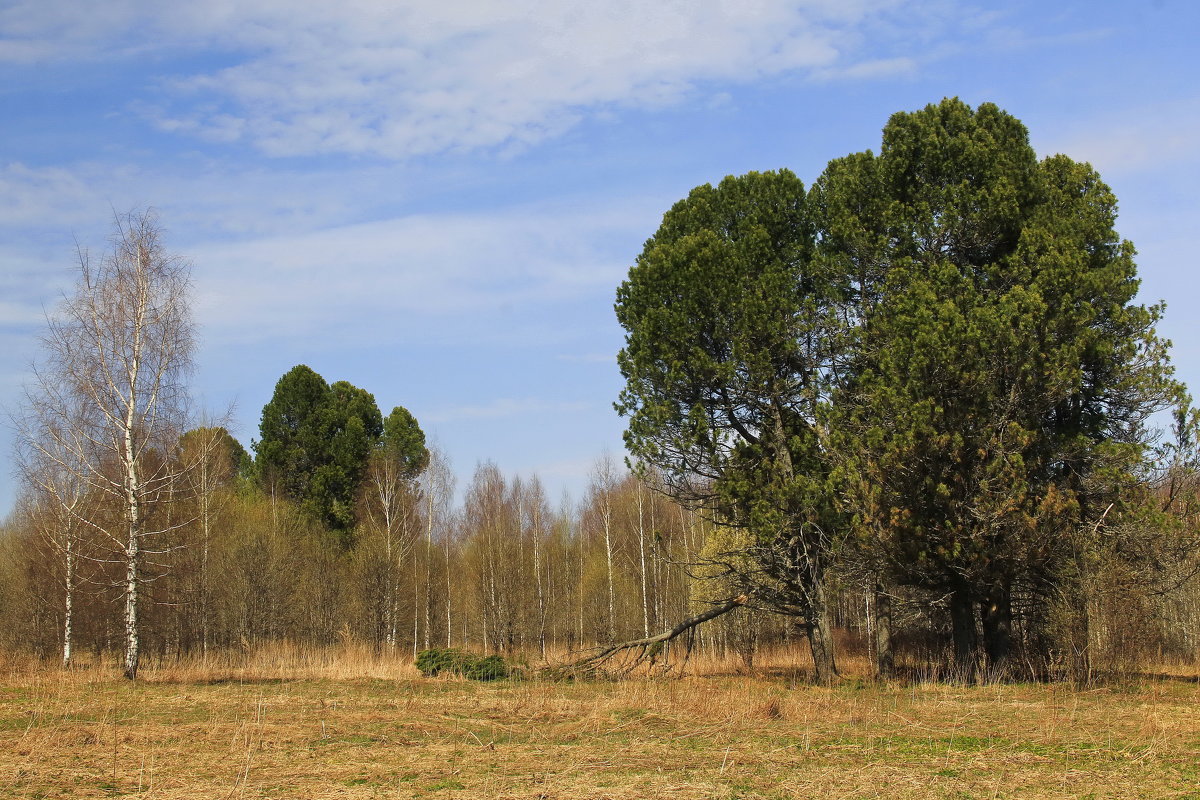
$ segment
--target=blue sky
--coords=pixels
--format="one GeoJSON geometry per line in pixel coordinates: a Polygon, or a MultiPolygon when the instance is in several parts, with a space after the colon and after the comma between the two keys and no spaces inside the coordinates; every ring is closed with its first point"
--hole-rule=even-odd
{"type": "MultiPolygon", "coordinates": [[[[1121,200],[1120,232],[1138,246],[1143,301],[1168,301],[1164,325],[1181,378],[1200,387],[1200,298],[1193,276],[1200,245],[1200,71],[1198,6],[1182,0],[981,4],[892,0],[576,2],[572,0],[286,2],[282,0],[110,0],[5,0],[0,12],[0,405],[14,409],[48,309],[70,282],[75,244],[102,249],[114,209],[158,208],[170,247],[194,261],[194,306],[201,333],[193,391],[215,413],[234,405],[231,431],[248,446],[277,379],[298,362],[373,392],[383,412],[404,404],[449,455],[462,483],[479,460],[494,459],[504,471],[540,475],[553,498],[565,489],[577,497],[602,452],[620,456],[622,422],[611,408],[622,383],[614,360],[623,336],[612,315],[613,291],[668,207],[696,185],[752,170],[788,167],[810,183],[829,159],[877,145],[888,115],[953,96],[996,103],[1024,121],[1040,154],[1062,152],[1095,165],[1121,200]]],[[[0,515],[10,508],[16,489],[8,428],[0,436],[0,515]]]]}

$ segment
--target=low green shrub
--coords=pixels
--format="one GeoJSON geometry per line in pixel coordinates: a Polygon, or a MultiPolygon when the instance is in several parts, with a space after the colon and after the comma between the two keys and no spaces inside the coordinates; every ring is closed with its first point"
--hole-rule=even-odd
{"type": "Polygon", "coordinates": [[[476,680],[487,681],[508,678],[512,672],[509,665],[504,658],[498,655],[492,655],[481,658],[477,658],[465,665],[463,673],[465,677],[476,680]]]}
{"type": "Polygon", "coordinates": [[[435,676],[443,672],[461,673],[464,662],[471,656],[459,650],[450,648],[434,648],[420,651],[416,656],[415,665],[424,676],[435,676]]]}
{"type": "Polygon", "coordinates": [[[488,681],[502,679],[513,676],[515,670],[500,655],[478,656],[453,648],[433,648],[419,652],[414,663],[424,676],[435,676],[443,672],[457,674],[472,680],[488,681]]]}

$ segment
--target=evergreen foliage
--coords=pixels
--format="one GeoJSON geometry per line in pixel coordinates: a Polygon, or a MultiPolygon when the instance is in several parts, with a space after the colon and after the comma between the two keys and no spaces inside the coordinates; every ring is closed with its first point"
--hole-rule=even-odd
{"type": "Polygon", "coordinates": [[[885,128],[880,156],[865,153],[831,165],[814,192],[822,195],[823,254],[860,279],[856,337],[836,400],[834,425],[848,502],[871,541],[872,555],[896,582],[948,594],[959,666],[970,672],[977,661],[976,625],[982,626],[988,668],[1001,671],[1010,655],[1013,592],[1049,601],[1079,543],[1072,534],[1093,525],[1108,506],[1126,497],[1149,442],[1144,424],[1151,413],[1183,398],[1183,389],[1171,379],[1165,344],[1153,331],[1162,309],[1134,304],[1137,285],[1132,246],[1115,232],[1116,198],[1090,167],[1060,155],[1038,162],[1022,124],[990,103],[973,110],[956,99],[894,116],[885,128]]]}
{"type": "Polygon", "coordinates": [[[376,452],[380,457],[394,461],[398,467],[398,471],[402,479],[411,480],[417,477],[428,465],[430,457],[425,441],[425,436],[416,419],[406,408],[396,406],[382,423],[382,435],[376,452]]]}
{"type": "Polygon", "coordinates": [[[315,518],[337,531],[347,532],[354,527],[357,494],[371,453],[376,449],[384,432],[382,416],[371,394],[342,380],[329,386],[321,376],[305,365],[297,365],[279,380],[271,401],[263,408],[259,440],[254,444],[264,485],[281,491],[285,497],[298,501],[315,518]]]}
{"type": "Polygon", "coordinates": [[[843,332],[837,308],[847,289],[845,277],[814,257],[815,232],[802,183],[788,170],[726,178],[717,187],[699,186],[669,211],[617,292],[616,313],[628,336],[617,361],[627,382],[616,408],[630,419],[625,441],[634,457],[658,469],[675,497],[716,507],[725,520],[754,531],[760,567],[773,577],[770,601],[778,608],[805,618],[822,681],[834,672],[824,588],[836,516],[819,429],[843,332]]]}
{"type": "Polygon", "coordinates": [[[1094,170],[1060,155],[1038,161],[1021,122],[990,103],[973,109],[955,98],[889,120],[879,156],[868,151],[832,161],[808,195],[790,172],[746,175],[699,187],[670,210],[617,291],[616,316],[628,333],[618,361],[627,383],[616,408],[630,419],[625,439],[632,456],[663,470],[668,491],[686,501],[705,503],[721,521],[753,531],[761,591],[777,608],[804,616],[811,633],[821,636],[825,577],[833,567],[948,596],[958,665],[970,674],[980,659],[979,626],[989,668],[1004,670],[1011,648],[1014,593],[1045,607],[1068,594],[1072,563],[1110,507],[1120,512],[1148,452],[1150,414],[1186,400],[1154,328],[1163,309],[1138,305],[1134,249],[1115,232],[1116,200],[1094,170]]]}
{"type": "MultiPolygon", "coordinates": [[[[626,384],[616,408],[628,418],[627,443],[643,482],[601,461],[581,504],[553,509],[536,477],[510,479],[492,462],[480,464],[455,509],[451,470],[402,406],[383,417],[371,393],[297,365],[280,379],[262,416],[254,463],[223,427],[185,429],[182,403],[156,423],[106,410],[108,422],[135,419],[122,436],[103,431],[94,394],[76,389],[98,374],[89,313],[120,320],[126,308],[68,299],[68,325],[50,325],[57,348],[23,416],[22,499],[0,538],[0,644],[68,661],[117,647],[124,612],[127,674],[135,675],[141,649],[158,657],[361,640],[388,654],[413,653],[422,672],[488,680],[531,674],[520,659],[569,652],[636,654],[630,663],[667,668],[667,634],[709,653],[739,652],[748,668],[760,643],[790,646],[807,633],[820,681],[835,675],[832,640],[865,643],[882,674],[893,664],[958,676],[1092,677],[1161,660],[1195,659],[1200,631],[1200,412],[1191,409],[1154,329],[1163,307],[1138,305],[1134,249],[1115,232],[1116,198],[1091,167],[1060,155],[1038,160],[1019,121],[994,106],[947,101],[889,120],[880,150],[834,159],[808,191],[791,172],[754,173],[699,187],[668,211],[618,291],[616,313],[628,336],[618,359],[626,384]],[[1175,442],[1158,444],[1149,428],[1152,413],[1174,406],[1175,442]]],[[[191,329],[182,313],[174,354],[153,355],[172,401],[181,400],[191,329]]],[[[152,218],[142,248],[157,246],[152,218]]]]}
{"type": "Polygon", "coordinates": [[[445,673],[457,674],[472,680],[487,681],[504,679],[515,675],[513,669],[504,658],[498,655],[479,656],[454,648],[434,648],[421,651],[417,654],[415,665],[423,675],[430,677],[445,673]]]}

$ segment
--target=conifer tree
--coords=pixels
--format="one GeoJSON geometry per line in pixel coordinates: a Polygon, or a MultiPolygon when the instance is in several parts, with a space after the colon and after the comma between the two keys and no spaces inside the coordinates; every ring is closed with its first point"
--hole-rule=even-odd
{"type": "Polygon", "coordinates": [[[368,462],[383,433],[382,417],[372,394],[342,380],[329,386],[320,375],[305,365],[297,365],[280,379],[271,400],[263,409],[260,427],[260,440],[254,444],[259,468],[265,487],[297,502],[315,519],[344,534],[352,529],[356,520],[355,505],[368,462]]]}
{"type": "Polygon", "coordinates": [[[790,171],[727,177],[717,187],[699,186],[670,210],[618,290],[616,312],[628,335],[618,360],[627,382],[617,407],[630,421],[625,441],[633,457],[660,470],[665,487],[674,497],[716,510],[719,521],[753,531],[757,565],[769,579],[756,582],[764,603],[804,618],[820,681],[830,680],[836,672],[827,600],[826,575],[839,530],[824,454],[822,420],[842,336],[837,304],[844,292],[843,277],[813,258],[814,234],[803,185],[790,171]]]}
{"type": "Polygon", "coordinates": [[[1059,573],[1070,532],[1092,523],[1112,502],[1119,502],[1147,443],[1144,422],[1183,392],[1170,378],[1165,345],[1153,332],[1162,308],[1138,305],[1133,246],[1115,233],[1116,199],[1092,168],[1059,155],[1038,162],[1022,123],[989,103],[974,109],[955,99],[890,118],[878,157],[866,152],[831,163],[813,192],[822,230],[822,256],[856,279],[856,339],[846,358],[846,378],[834,403],[847,492],[894,579],[948,596],[957,664],[971,675],[978,665],[977,626],[983,630],[982,651],[991,670],[1003,670],[1010,653],[1014,590],[1045,597],[1059,573]]]}

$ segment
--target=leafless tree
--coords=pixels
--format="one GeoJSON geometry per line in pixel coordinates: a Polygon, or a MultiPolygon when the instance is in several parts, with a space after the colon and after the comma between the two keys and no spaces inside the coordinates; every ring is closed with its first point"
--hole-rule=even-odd
{"type": "Polygon", "coordinates": [[[196,550],[193,579],[193,618],[198,616],[200,647],[203,654],[208,656],[213,615],[213,588],[211,574],[213,543],[217,522],[231,498],[231,489],[238,471],[237,459],[241,447],[221,425],[203,424],[184,434],[180,441],[179,459],[187,474],[185,488],[195,500],[192,516],[197,528],[191,541],[196,550]]]}
{"type": "Polygon", "coordinates": [[[42,342],[44,358],[36,367],[26,394],[38,420],[23,431],[23,447],[37,453],[46,468],[66,474],[88,496],[109,498],[119,504],[123,523],[117,531],[81,514],[74,517],[107,538],[123,568],[124,626],[124,674],[136,679],[139,663],[139,601],[147,558],[155,555],[151,538],[186,523],[178,517],[163,513],[162,505],[183,496],[186,467],[174,455],[187,413],[186,381],[191,372],[194,331],[189,308],[190,262],[166,250],[156,213],[149,211],[115,216],[109,250],[96,260],[83,247],[78,248],[78,281],[48,319],[42,342]]]}
{"type": "Polygon", "coordinates": [[[377,614],[380,639],[390,648],[396,648],[400,626],[400,593],[401,573],[415,547],[421,528],[421,499],[413,480],[404,471],[402,463],[380,452],[370,463],[364,483],[364,541],[360,543],[360,549],[370,548],[376,551],[364,566],[373,572],[379,589],[377,614]]]}
{"type": "Polygon", "coordinates": [[[440,535],[443,544],[444,598],[446,633],[446,646],[450,647],[452,627],[451,608],[451,572],[449,568],[451,539],[448,529],[451,512],[450,508],[454,491],[454,477],[447,455],[438,447],[432,444],[429,448],[430,460],[421,477],[420,485],[425,504],[426,535],[425,540],[425,607],[424,648],[432,647],[431,634],[434,627],[433,612],[433,569],[435,533],[440,535]]]}
{"type": "Polygon", "coordinates": [[[55,556],[62,559],[62,592],[63,612],[61,638],[62,664],[69,667],[72,657],[74,611],[77,569],[84,521],[90,519],[89,496],[79,435],[89,411],[88,404],[75,397],[67,406],[42,403],[44,393],[33,392],[31,386],[21,410],[15,417],[17,466],[25,491],[25,509],[41,539],[55,556]]]}
{"type": "Polygon", "coordinates": [[[593,470],[591,485],[591,505],[597,509],[603,533],[607,586],[607,640],[611,641],[615,638],[616,622],[616,598],[614,572],[613,494],[616,490],[618,482],[615,465],[610,454],[605,453],[596,464],[593,470]]]}

